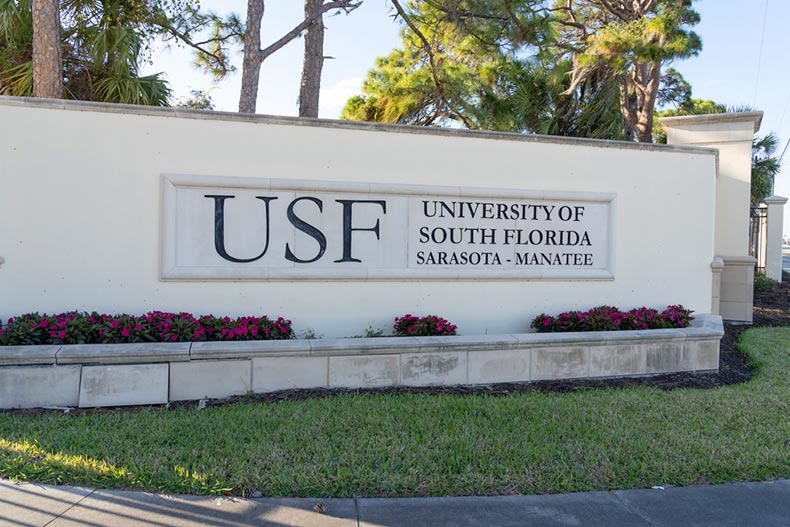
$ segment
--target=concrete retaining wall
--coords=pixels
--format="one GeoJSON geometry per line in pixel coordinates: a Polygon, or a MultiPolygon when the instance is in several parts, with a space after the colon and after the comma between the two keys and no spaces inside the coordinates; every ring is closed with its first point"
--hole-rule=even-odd
{"type": "Polygon", "coordinates": [[[472,384],[649,375],[678,372],[705,372],[718,370],[720,340],[723,334],[721,316],[699,315],[690,328],[636,331],[539,334],[535,333],[481,336],[382,338],[154,344],[26,346],[0,348],[0,408],[28,408],[50,406],[71,406],[88,407],[163,404],[174,401],[229,397],[250,391],[261,393],[296,388],[354,388],[472,384]]]}

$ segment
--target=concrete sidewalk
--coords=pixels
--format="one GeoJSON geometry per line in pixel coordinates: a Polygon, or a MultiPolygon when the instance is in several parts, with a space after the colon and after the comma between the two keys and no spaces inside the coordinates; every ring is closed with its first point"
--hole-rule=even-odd
{"type": "Polygon", "coordinates": [[[790,527],[790,480],[770,482],[686,487],[661,490],[636,490],[529,496],[421,498],[331,499],[321,500],[326,506],[323,515],[313,511],[317,499],[252,499],[173,496],[124,491],[111,491],[30,484],[18,484],[0,480],[0,526],[63,527],[177,527],[208,526],[271,527],[318,526],[335,527],[564,526],[648,527],[669,526],[734,526],[790,527]]]}

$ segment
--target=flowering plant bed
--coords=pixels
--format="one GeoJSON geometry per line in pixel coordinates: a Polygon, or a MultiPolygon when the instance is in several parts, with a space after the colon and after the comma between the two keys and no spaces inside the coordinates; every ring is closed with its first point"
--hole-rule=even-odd
{"type": "Polygon", "coordinates": [[[456,335],[457,326],[445,319],[434,315],[429,315],[422,317],[415,316],[407,314],[401,317],[396,317],[393,329],[393,336],[449,336],[456,335]]]}
{"type": "MultiPolygon", "coordinates": [[[[416,336],[372,338],[268,340],[232,339],[210,342],[147,342],[0,346],[0,408],[30,408],[42,406],[72,406],[87,407],[162,404],[178,401],[228,397],[252,392],[265,393],[291,389],[336,388],[374,388],[392,386],[466,385],[552,380],[652,375],[664,373],[716,371],[719,361],[719,341],[723,333],[721,316],[702,314],[688,328],[639,331],[570,333],[529,333],[457,336],[416,336]]],[[[37,327],[29,327],[33,320],[28,319],[27,331],[40,331],[41,319],[37,327]]]]}
{"type": "Polygon", "coordinates": [[[157,342],[243,341],[248,340],[278,340],[295,338],[290,321],[279,317],[273,321],[266,316],[218,317],[211,315],[196,317],[188,313],[173,313],[154,311],[139,316],[124,314],[114,315],[73,311],[52,315],[32,313],[13,318],[0,330],[0,344],[5,346],[20,345],[105,344],[157,342]]]}
{"type": "Polygon", "coordinates": [[[652,308],[642,307],[625,312],[615,307],[605,305],[596,307],[587,311],[569,311],[553,316],[544,313],[536,317],[530,326],[538,332],[573,332],[596,331],[632,330],[679,328],[687,327],[692,319],[691,315],[692,311],[685,308],[681,305],[675,305],[669,306],[662,312],[652,308]]]}

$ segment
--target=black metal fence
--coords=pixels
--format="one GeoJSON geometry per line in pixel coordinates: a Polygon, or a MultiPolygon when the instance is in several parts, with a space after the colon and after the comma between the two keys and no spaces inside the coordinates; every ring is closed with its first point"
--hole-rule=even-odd
{"type": "Polygon", "coordinates": [[[761,273],[765,273],[766,247],[767,225],[767,206],[759,206],[757,207],[751,207],[750,216],[749,243],[749,254],[757,259],[756,268],[756,272],[761,273]]]}

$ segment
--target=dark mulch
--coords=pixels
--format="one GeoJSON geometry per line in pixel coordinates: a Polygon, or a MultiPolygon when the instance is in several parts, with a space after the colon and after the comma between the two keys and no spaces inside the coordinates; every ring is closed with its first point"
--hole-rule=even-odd
{"type": "Polygon", "coordinates": [[[754,302],[754,326],[783,326],[790,325],[790,273],[783,271],[783,282],[778,287],[764,291],[755,293],[754,302]]]}
{"type": "MultiPolygon", "coordinates": [[[[544,381],[528,383],[508,383],[480,386],[393,387],[370,389],[310,389],[288,390],[271,393],[247,395],[216,400],[179,402],[168,405],[149,408],[161,410],[202,406],[215,407],[241,403],[271,403],[333,397],[350,393],[368,395],[386,394],[391,395],[403,394],[460,395],[483,394],[493,396],[502,396],[516,393],[535,392],[554,392],[565,393],[583,390],[634,387],[638,386],[669,390],[684,388],[709,389],[749,381],[752,370],[746,357],[736,346],[742,332],[754,326],[785,326],[790,325],[790,273],[783,273],[783,284],[771,290],[754,293],[754,322],[753,326],[725,324],[725,333],[721,341],[719,372],[703,374],[682,373],[651,376],[592,380],[544,381]]],[[[120,408],[70,409],[73,414],[131,411],[148,407],[120,408]]],[[[34,409],[6,411],[15,414],[33,414],[48,410],[34,409]]]]}

